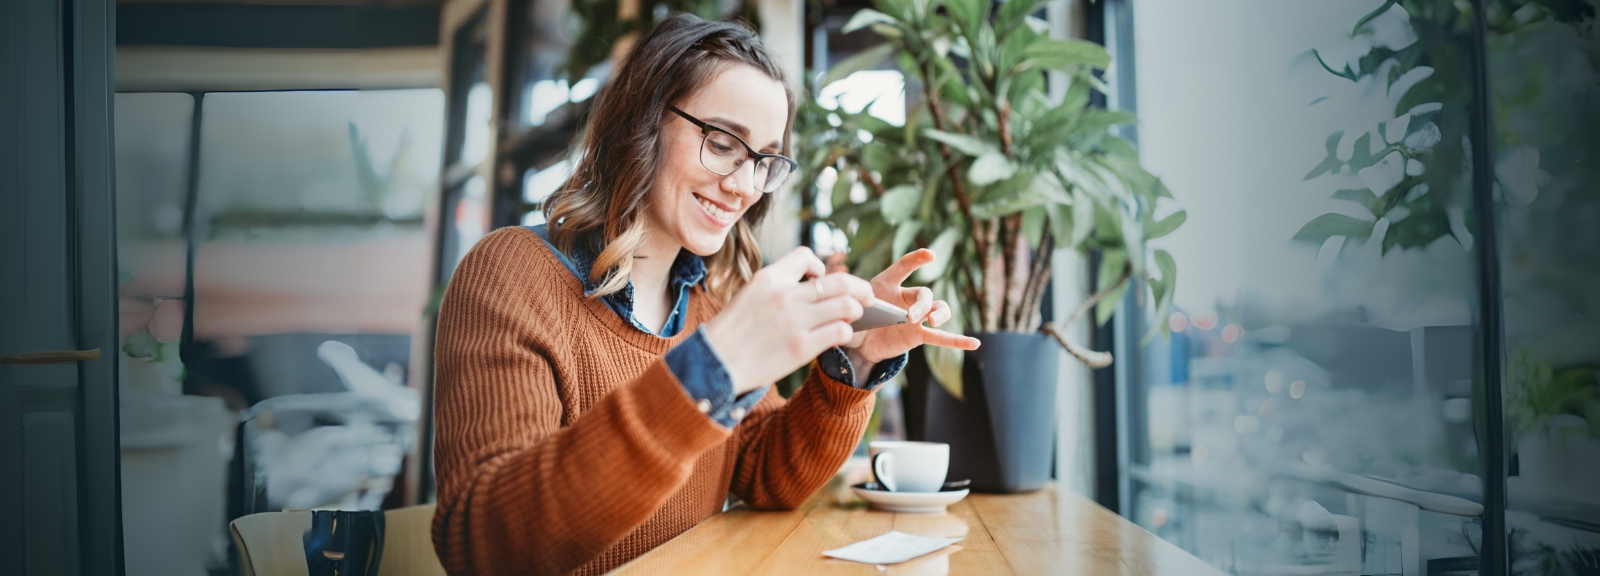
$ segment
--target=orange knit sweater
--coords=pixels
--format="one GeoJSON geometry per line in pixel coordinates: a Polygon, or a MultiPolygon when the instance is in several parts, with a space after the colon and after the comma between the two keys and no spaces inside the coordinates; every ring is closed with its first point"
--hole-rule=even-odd
{"type": "Polygon", "coordinates": [[[600,574],[642,554],[719,512],[730,491],[754,508],[794,508],[834,475],[856,446],[873,408],[873,393],[830,379],[814,366],[802,389],[787,401],[772,391],[731,431],[702,414],[666,365],[662,355],[719,311],[720,303],[698,287],[692,291],[684,330],[670,340],[636,330],[598,299],[582,298],[582,285],[531,230],[509,227],[486,236],[464,258],[450,282],[439,317],[435,356],[435,465],[439,495],[432,540],[443,565],[451,575],[556,574],[600,574]]]}

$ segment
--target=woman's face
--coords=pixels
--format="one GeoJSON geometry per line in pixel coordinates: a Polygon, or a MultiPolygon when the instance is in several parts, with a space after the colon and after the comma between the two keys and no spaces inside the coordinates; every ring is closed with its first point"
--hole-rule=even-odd
{"type": "MultiPolygon", "coordinates": [[[[682,117],[668,111],[661,132],[662,162],[654,185],[649,194],[646,220],[653,243],[671,241],[699,256],[708,256],[719,251],[734,225],[763,195],[753,177],[754,161],[746,161],[729,175],[719,175],[705,168],[700,159],[703,136],[701,129],[682,117]]],[[[786,94],[781,84],[756,68],[742,64],[730,64],[699,90],[675,105],[689,115],[737,135],[759,152],[779,154],[787,120],[786,94]]]]}

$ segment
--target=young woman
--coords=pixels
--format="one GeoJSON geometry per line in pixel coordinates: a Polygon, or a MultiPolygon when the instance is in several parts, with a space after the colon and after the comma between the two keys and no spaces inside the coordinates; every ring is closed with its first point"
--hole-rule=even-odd
{"type": "Polygon", "coordinates": [[[752,230],[769,208],[763,194],[776,189],[796,166],[787,156],[795,96],[755,35],[740,26],[678,15],[648,33],[597,97],[572,177],[547,204],[548,227],[502,229],[483,238],[460,263],[443,301],[436,341],[436,470],[439,497],[432,538],[443,565],[454,575],[602,573],[647,551],[720,511],[729,492],[756,508],[793,508],[832,477],[856,446],[871,413],[875,388],[902,368],[908,351],[924,343],[975,350],[977,340],[935,330],[951,313],[925,289],[900,286],[912,271],[934,259],[926,249],[907,255],[870,283],[844,273],[824,274],[824,265],[808,249],[796,249],[763,269],[752,230]],[[848,327],[874,296],[908,310],[914,322],[854,334],[848,327]],[[771,383],[815,359],[804,386],[788,401],[769,391],[771,383]]]}

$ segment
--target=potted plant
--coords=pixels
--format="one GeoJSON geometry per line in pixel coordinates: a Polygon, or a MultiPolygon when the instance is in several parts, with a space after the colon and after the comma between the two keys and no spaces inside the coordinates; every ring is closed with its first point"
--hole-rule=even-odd
{"type": "MultiPolygon", "coordinates": [[[[870,28],[887,42],[840,63],[820,81],[818,88],[892,58],[906,76],[909,106],[905,126],[896,126],[864,112],[852,113],[811,102],[802,107],[797,124],[802,140],[802,189],[826,189],[832,210],[822,216],[849,236],[849,263],[855,274],[868,278],[908,251],[925,246],[938,258],[912,278],[952,305],[952,331],[971,333],[984,343],[975,353],[925,346],[926,366],[940,386],[926,386],[925,438],[952,444],[951,477],[971,477],[975,489],[1010,493],[1038,488],[1049,479],[1053,445],[1057,344],[1092,368],[1110,365],[1110,354],[1086,350],[1063,337],[1062,332],[1093,308],[1102,324],[1128,289],[1148,290],[1147,303],[1164,319],[1177,273],[1169,253],[1148,248],[1148,241],[1170,233],[1185,221],[1182,210],[1157,220],[1157,203],[1171,196],[1160,180],[1141,168],[1135,146],[1109,129],[1135,121],[1131,114],[1090,106],[1090,95],[1111,58],[1102,47],[1086,41],[1049,39],[1045,23],[1031,15],[1043,8],[1042,0],[1014,0],[995,6],[988,0],[876,0],[875,8],[858,11],[844,31],[870,28]],[[1100,255],[1096,290],[1058,326],[1042,322],[1040,310],[1052,272],[1050,255],[1060,247],[1100,255]],[[1066,87],[1053,96],[1047,89],[1052,74],[1066,87]]],[[[908,387],[908,422],[917,410],[914,380],[908,387]]],[[[1165,331],[1166,322],[1157,322],[1149,337],[1165,331]]]]}

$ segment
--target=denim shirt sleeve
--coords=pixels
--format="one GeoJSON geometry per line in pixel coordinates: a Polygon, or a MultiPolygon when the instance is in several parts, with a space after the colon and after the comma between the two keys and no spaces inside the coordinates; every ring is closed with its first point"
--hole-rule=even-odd
{"type": "Polygon", "coordinates": [[[898,357],[886,359],[875,364],[869,378],[863,382],[857,382],[853,375],[855,370],[847,355],[841,347],[834,347],[824,352],[818,359],[818,366],[831,378],[863,390],[875,390],[885,382],[901,372],[908,361],[909,353],[904,353],[898,357]]]}
{"type": "Polygon", "coordinates": [[[724,364],[707,341],[702,327],[667,353],[665,357],[668,367],[697,405],[701,412],[725,427],[732,428],[747,415],[769,390],[771,386],[764,386],[735,398],[731,381],[724,364]]]}

